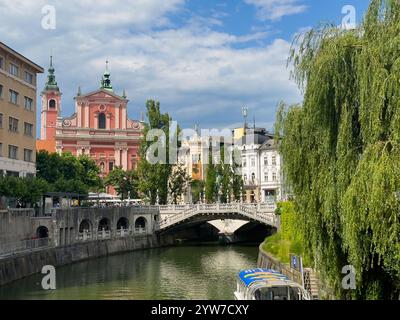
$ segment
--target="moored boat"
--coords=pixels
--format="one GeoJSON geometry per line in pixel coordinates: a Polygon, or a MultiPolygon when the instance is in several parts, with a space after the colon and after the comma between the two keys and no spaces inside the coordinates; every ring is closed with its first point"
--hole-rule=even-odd
{"type": "Polygon", "coordinates": [[[251,269],[240,271],[237,277],[237,288],[234,294],[236,300],[311,300],[308,292],[300,285],[292,281],[284,275],[276,271],[269,269],[251,269]]]}

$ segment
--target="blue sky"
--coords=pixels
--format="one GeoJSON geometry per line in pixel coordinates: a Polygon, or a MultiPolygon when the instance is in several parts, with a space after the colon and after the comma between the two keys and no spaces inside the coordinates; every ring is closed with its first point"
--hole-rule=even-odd
{"type": "MultiPolygon", "coordinates": [[[[160,100],[163,111],[167,111],[184,128],[190,128],[197,124],[204,128],[231,128],[242,124],[241,106],[249,106],[251,119],[255,116],[258,124],[272,130],[276,106],[281,100],[291,103],[302,102],[301,94],[289,77],[286,60],[294,34],[323,22],[331,22],[339,25],[343,19],[342,8],[346,5],[352,5],[356,10],[358,24],[361,20],[370,1],[363,0],[342,1],[308,0],[118,0],[114,1],[104,0],[0,0],[0,40],[47,69],[50,52],[53,53],[57,79],[63,94],[62,116],[70,116],[74,111],[74,97],[80,85],[84,93],[96,90],[105,66],[105,60],[109,60],[113,83],[116,93],[121,93],[125,88],[130,100],[129,117],[137,120],[145,109],[146,100],[152,98],[160,100]],[[46,5],[52,5],[56,10],[56,30],[46,30],[41,27],[42,9],[46,5]]],[[[39,90],[44,86],[45,75],[39,75],[39,90]]]]}

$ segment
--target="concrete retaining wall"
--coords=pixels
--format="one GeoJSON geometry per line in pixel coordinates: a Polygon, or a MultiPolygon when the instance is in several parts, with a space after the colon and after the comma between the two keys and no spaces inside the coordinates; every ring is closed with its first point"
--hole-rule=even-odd
{"type": "Polygon", "coordinates": [[[93,241],[81,243],[77,243],[69,246],[57,247],[53,247],[37,251],[20,254],[4,259],[0,260],[0,286],[12,282],[40,272],[45,265],[51,265],[57,267],[89,259],[115,254],[132,251],[157,247],[159,244],[155,236],[150,235],[148,236],[141,236],[104,240],[93,241]]]}
{"type": "Polygon", "coordinates": [[[31,239],[35,234],[32,230],[31,218],[32,212],[29,210],[0,210],[0,243],[5,243],[16,242],[31,239]]]}

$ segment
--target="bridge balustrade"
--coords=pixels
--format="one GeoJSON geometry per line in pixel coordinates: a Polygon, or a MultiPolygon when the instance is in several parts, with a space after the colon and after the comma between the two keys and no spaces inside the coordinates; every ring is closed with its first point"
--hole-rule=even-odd
{"type": "Polygon", "coordinates": [[[208,204],[186,205],[186,210],[177,213],[160,221],[157,227],[158,231],[179,223],[192,217],[199,214],[238,213],[243,215],[250,219],[254,219],[260,222],[272,225],[278,227],[279,223],[279,219],[275,214],[276,205],[271,203],[259,204],[230,203],[231,204],[208,204]]]}
{"type": "Polygon", "coordinates": [[[83,233],[79,233],[76,238],[77,242],[82,242],[96,240],[119,238],[138,235],[140,236],[147,235],[149,231],[145,228],[133,228],[125,229],[121,228],[114,231],[109,230],[105,230],[99,231],[93,233],[89,232],[86,229],[83,233]]]}

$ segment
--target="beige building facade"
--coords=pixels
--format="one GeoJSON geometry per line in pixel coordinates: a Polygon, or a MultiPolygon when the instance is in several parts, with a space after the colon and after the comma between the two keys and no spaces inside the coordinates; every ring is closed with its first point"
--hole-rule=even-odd
{"type": "Polygon", "coordinates": [[[36,175],[36,114],[37,74],[44,72],[43,68],[39,66],[0,41],[0,174],[21,177],[32,176],[36,175]]]}

